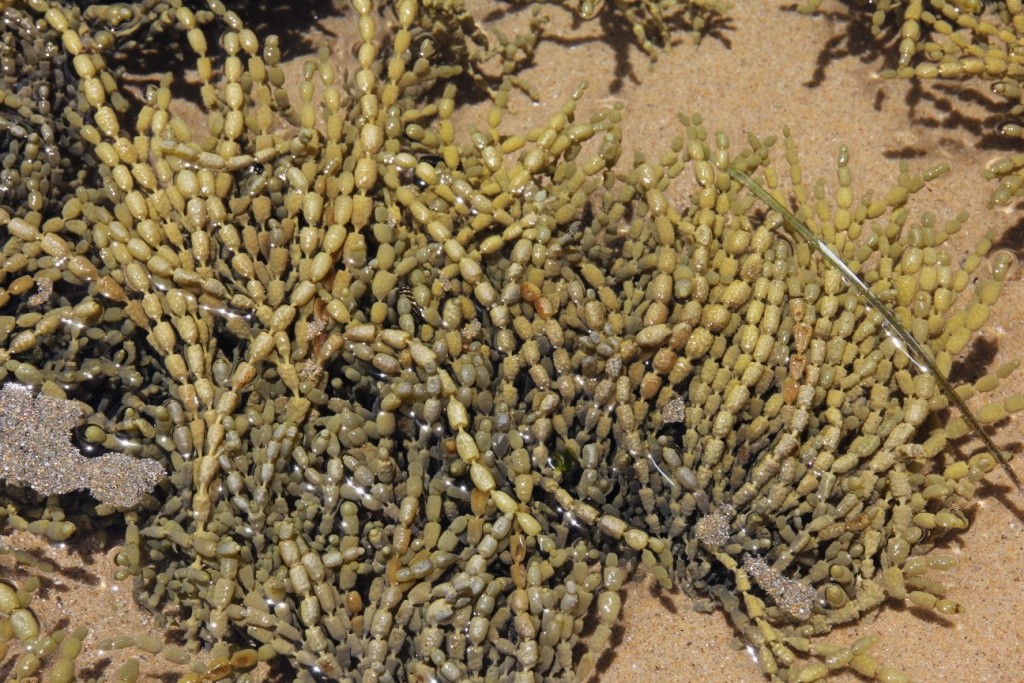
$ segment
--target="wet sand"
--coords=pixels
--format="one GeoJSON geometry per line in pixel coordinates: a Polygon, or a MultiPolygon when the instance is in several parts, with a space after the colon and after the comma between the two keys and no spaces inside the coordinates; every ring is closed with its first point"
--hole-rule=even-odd
{"type": "MultiPolygon", "coordinates": [[[[956,257],[989,229],[1001,236],[997,243],[1020,253],[1024,245],[1021,222],[1014,211],[986,209],[986,200],[994,185],[979,176],[986,163],[1016,151],[994,132],[1003,108],[984,84],[945,82],[919,86],[876,77],[892,47],[881,52],[866,30],[870,17],[859,14],[851,25],[845,5],[827,1],[821,14],[807,18],[789,9],[791,1],[738,2],[725,21],[696,48],[685,34],[653,64],[624,34],[610,43],[596,38],[597,24],[575,24],[571,14],[555,6],[544,6],[552,21],[537,56],[523,77],[541,91],[538,103],[516,94],[501,128],[516,133],[549,120],[580,79],[592,84],[580,107],[581,117],[597,106],[623,101],[626,147],[619,168],[628,168],[635,148],[656,159],[681,130],[676,112],[701,112],[709,132],[726,131],[737,150],[749,132],[764,137],[790,126],[799,149],[807,187],[821,176],[834,189],[836,151],[840,142],[850,145],[855,196],[869,189],[883,192],[895,184],[901,158],[917,171],[947,161],[954,169],[913,198],[912,207],[934,211],[941,221],[966,208],[973,217],[949,247],[956,257]]],[[[942,552],[957,557],[960,567],[941,576],[951,597],[966,605],[968,613],[945,619],[923,610],[887,603],[877,621],[834,632],[827,641],[842,645],[868,633],[882,636],[870,653],[882,663],[902,668],[914,681],[1015,681],[1024,667],[1024,629],[1018,617],[1024,602],[1020,571],[1024,564],[1024,500],[1010,488],[1007,477],[997,470],[982,489],[969,530],[946,543],[942,552]]],[[[654,591],[648,581],[630,584],[612,644],[591,680],[606,683],[637,681],[766,681],[748,652],[729,647],[735,635],[722,614],[696,614],[682,594],[654,591]]],[[[47,631],[86,623],[92,630],[86,650],[105,637],[145,632],[162,633],[130,600],[130,582],[114,582],[104,560],[110,546],[90,554],[58,558],[62,585],[46,587],[45,600],[32,604],[47,631]]],[[[983,334],[994,343],[995,356],[970,355],[962,377],[972,379],[1018,355],[1024,343],[1024,284],[1018,278],[1009,283],[983,334]]],[[[98,666],[114,666],[129,655],[143,659],[143,681],[175,681],[186,669],[171,669],[159,658],[130,650],[116,653],[98,666]]],[[[995,432],[996,441],[1020,450],[1019,420],[1012,418],[995,432]]],[[[488,102],[461,108],[457,128],[486,118],[488,102]]],[[[497,24],[509,34],[526,26],[527,10],[498,17],[497,24]]],[[[997,397],[1024,392],[1024,371],[1000,386],[997,397]]],[[[323,20],[320,26],[344,45],[344,18],[323,20]]],[[[688,186],[675,182],[673,200],[685,201],[688,186]]],[[[489,5],[479,2],[470,7],[477,17],[486,15],[489,5]]],[[[10,571],[11,559],[0,557],[0,577],[10,571]]],[[[850,682],[864,679],[843,673],[828,680],[850,682]]],[[[1018,459],[1013,467],[1024,479],[1024,460],[1018,459]]],[[[0,669],[2,679],[14,659],[9,656],[0,669]]],[[[352,56],[339,47],[339,61],[352,56]]]]}

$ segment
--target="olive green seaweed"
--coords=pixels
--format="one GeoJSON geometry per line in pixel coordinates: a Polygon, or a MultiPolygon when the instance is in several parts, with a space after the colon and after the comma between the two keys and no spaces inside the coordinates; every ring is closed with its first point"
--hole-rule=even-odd
{"type": "MultiPolygon", "coordinates": [[[[613,646],[625,582],[644,566],[665,591],[677,586],[699,606],[723,611],[770,681],[817,681],[844,667],[883,683],[906,683],[908,677],[868,656],[873,637],[841,647],[819,640],[840,624],[871,619],[887,600],[953,616],[965,610],[929,572],[949,570],[956,560],[928,554],[945,535],[965,529],[979,484],[1003,456],[979,428],[1024,410],[1024,396],[989,402],[972,415],[963,402],[994,389],[1018,366],[1008,362],[971,385],[948,387],[949,363],[985,324],[1014,260],[1006,253],[993,258],[990,280],[975,274],[992,245],[983,238],[960,269],[944,246],[965,218],[938,227],[931,213],[908,225],[907,199],[948,167],[913,176],[904,161],[896,188],[854,203],[848,148],[840,148],[834,208],[821,181],[808,199],[792,135],[783,132],[793,203],[750,180],[760,167],[774,192],[773,136],[732,148],[725,133],[709,135],[700,115],[678,116],[682,129],[656,157],[623,161],[624,104],[579,111],[588,86],[577,86],[548,120],[525,132],[505,120],[518,69],[530,59],[544,16],[535,12],[528,37],[491,40],[458,0],[351,1],[356,67],[339,69],[337,46],[324,43],[304,63],[291,100],[283,60],[290,43],[216,0],[83,8],[67,0],[8,0],[4,16],[32,40],[3,56],[35,81],[75,73],[54,138],[71,167],[93,169],[51,185],[32,130],[12,126],[12,195],[0,195],[0,414],[8,435],[20,436],[23,449],[7,454],[43,464],[41,437],[26,437],[22,405],[67,415],[51,432],[81,428],[84,441],[168,472],[124,517],[87,496],[42,496],[19,473],[0,483],[0,530],[19,529],[62,542],[82,526],[124,525],[114,580],[131,579],[134,599],[177,635],[172,645],[136,632],[84,645],[89,651],[134,648],[193,670],[180,680],[252,682],[257,659],[285,668],[287,680],[555,682],[584,680],[613,646]],[[170,74],[146,89],[132,111],[123,40],[150,41],[159,32],[191,56],[207,125],[182,118],[170,74]],[[466,124],[455,76],[465,74],[487,89],[496,82],[475,69],[503,59],[493,106],[477,128],[466,124]],[[962,461],[947,445],[972,430],[990,447],[962,461]],[[940,423],[950,398],[965,417],[940,423]],[[64,61],[46,70],[48,43],[64,61]]],[[[44,634],[50,624],[25,612],[40,578],[0,584],[0,659],[27,646],[16,673],[67,683],[90,666],[74,659],[87,632],[44,634]]],[[[716,2],[619,2],[584,9],[655,17],[716,2]]],[[[143,675],[136,660],[92,675],[131,682],[143,675]]],[[[44,563],[14,549],[14,561],[45,574],[44,563]]]]}
{"type": "MultiPolygon", "coordinates": [[[[870,16],[871,32],[886,50],[890,44],[896,44],[896,53],[888,60],[894,67],[882,70],[881,77],[922,81],[939,80],[980,83],[1008,105],[996,128],[1000,135],[1009,138],[1021,138],[1024,134],[1024,6],[1021,0],[1000,0],[992,2],[977,0],[849,0],[851,22],[857,21],[856,16],[870,16]]],[[[999,179],[999,185],[991,194],[990,205],[1006,206],[1015,198],[1024,195],[1024,155],[1015,154],[991,163],[982,174],[986,179],[999,179]]],[[[803,13],[812,14],[820,9],[821,0],[806,0],[796,8],[803,13]]],[[[958,88],[958,92],[966,93],[971,91],[958,88]]]]}
{"type": "Polygon", "coordinates": [[[740,182],[774,211],[782,216],[786,225],[843,275],[845,279],[871,307],[883,317],[890,333],[896,336],[903,347],[904,352],[923,370],[932,374],[945,395],[960,410],[971,429],[990,452],[997,456],[1003,469],[1014,484],[1020,494],[1024,494],[1020,479],[1011,467],[1006,453],[998,448],[981,425],[975,415],[938,366],[932,356],[869,287],[828,245],[754,180],[734,166],[730,166],[728,172],[735,179],[740,182]]]}

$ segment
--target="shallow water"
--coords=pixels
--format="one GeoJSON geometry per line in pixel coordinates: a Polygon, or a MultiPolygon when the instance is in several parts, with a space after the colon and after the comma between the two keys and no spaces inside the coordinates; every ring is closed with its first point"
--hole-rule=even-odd
{"type": "MultiPolygon", "coordinates": [[[[581,112],[618,100],[625,104],[626,162],[634,148],[656,157],[680,130],[676,112],[701,112],[709,131],[725,130],[736,148],[748,132],[764,137],[792,127],[807,185],[820,176],[833,186],[836,149],[841,142],[850,145],[855,194],[894,184],[900,159],[907,159],[916,171],[946,160],[954,169],[911,202],[947,217],[967,208],[973,218],[950,247],[963,250],[989,228],[1006,235],[1004,247],[1022,250],[1019,221],[1012,212],[984,208],[991,185],[979,176],[986,162],[1016,151],[993,135],[1000,107],[983,85],[943,83],[916,89],[909,84],[877,78],[884,59],[865,30],[866,14],[850,25],[844,4],[824,3],[824,13],[809,18],[787,9],[791,2],[744,2],[696,48],[685,34],[653,64],[622,35],[610,42],[597,39],[597,24],[576,24],[571,14],[553,5],[544,9],[552,18],[546,33],[565,39],[542,41],[534,66],[522,75],[540,91],[539,103],[516,94],[502,128],[519,131],[548,120],[581,79],[591,84],[581,112]],[[867,45],[868,51],[850,54],[849,44],[867,45]],[[857,40],[842,38],[855,28],[857,40]]],[[[969,612],[946,620],[924,611],[888,603],[876,622],[834,632],[828,641],[843,644],[873,632],[883,637],[871,652],[880,662],[901,668],[917,681],[1012,681],[1024,667],[1024,629],[1018,617],[1024,602],[1018,571],[1024,564],[1024,501],[1011,489],[1004,473],[996,471],[983,489],[969,530],[947,543],[944,552],[958,558],[960,566],[943,577],[952,597],[965,604],[969,612]]],[[[751,655],[728,647],[734,635],[722,614],[695,614],[682,594],[655,592],[647,581],[630,585],[611,650],[602,658],[596,680],[608,683],[623,681],[765,681],[751,655]]],[[[130,582],[115,583],[104,560],[110,546],[57,560],[68,576],[39,603],[32,603],[48,632],[63,618],[71,628],[84,622],[93,629],[85,649],[106,637],[152,629],[151,619],[130,603],[130,582]]],[[[996,350],[993,358],[973,358],[965,376],[975,377],[1018,354],[1024,339],[1024,286],[1019,279],[1007,284],[1004,296],[985,329],[996,350]]],[[[170,672],[162,659],[130,651],[106,658],[98,667],[113,666],[130,655],[143,659],[144,680],[175,680],[183,671],[170,672]]],[[[345,48],[345,18],[324,18],[320,29],[333,34],[339,61],[352,60],[345,48]]],[[[486,118],[487,102],[460,110],[457,127],[486,118]]],[[[1020,444],[1020,433],[1016,422],[999,426],[997,444],[1020,444]]],[[[527,11],[498,18],[506,34],[526,25],[527,11]]],[[[1024,372],[999,388],[996,398],[1024,391],[1024,372]]],[[[487,14],[487,2],[471,6],[477,17],[487,14]]],[[[861,678],[845,673],[829,680],[855,682],[861,678]]],[[[675,183],[676,201],[685,195],[684,183],[675,183]]],[[[1024,478],[1024,464],[1017,460],[1013,468],[1024,478]]]]}

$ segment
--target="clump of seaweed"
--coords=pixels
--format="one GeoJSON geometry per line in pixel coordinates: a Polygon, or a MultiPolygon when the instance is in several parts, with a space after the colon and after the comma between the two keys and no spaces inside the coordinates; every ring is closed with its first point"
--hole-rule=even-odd
{"type": "Polygon", "coordinates": [[[783,217],[786,226],[813,248],[824,260],[841,273],[844,279],[882,319],[886,330],[895,338],[902,349],[921,371],[929,373],[935,380],[940,390],[961,413],[964,421],[975,436],[979,438],[990,453],[998,457],[1005,473],[1015,485],[1019,492],[1023,492],[1021,482],[1009,464],[1009,456],[997,447],[968,406],[963,398],[954,388],[942,370],[921,343],[864,281],[859,278],[829,246],[760,186],[735,168],[729,168],[730,174],[738,180],[783,217]]]}
{"type": "MultiPolygon", "coordinates": [[[[84,436],[96,444],[125,439],[168,469],[151,503],[131,512],[121,564],[139,603],[155,611],[174,606],[186,648],[211,647],[217,656],[203,676],[247,677],[230,656],[287,662],[298,680],[573,680],[591,671],[619,616],[622,584],[639,567],[726,613],[772,679],[813,681],[843,667],[884,682],[906,680],[868,655],[869,640],[839,648],[813,638],[901,599],[951,615],[963,609],[928,572],[951,567],[951,558],[923,556],[945,535],[967,528],[966,507],[999,458],[985,451],[962,460],[954,446],[969,433],[969,418],[943,419],[949,398],[885,328],[885,317],[808,244],[787,239],[779,213],[764,213],[729,168],[757,177],[875,293],[948,377],[953,358],[985,324],[1013,260],[983,240],[960,267],[944,245],[966,217],[939,226],[931,213],[912,223],[908,201],[946,168],[914,174],[904,165],[895,188],[854,199],[848,150],[840,149],[834,199],[821,181],[806,191],[791,136],[783,136],[790,190],[782,190],[771,137],[734,150],[725,134],[709,135],[700,116],[680,116],[683,131],[653,162],[640,154],[624,165],[620,107],[579,116],[582,84],[547,124],[520,134],[503,133],[506,84],[482,127],[463,137],[455,129],[456,89],[440,83],[457,65],[416,43],[422,7],[414,0],[381,7],[355,0],[357,70],[342,80],[325,46],[303,67],[296,101],[286,92],[279,40],[259,37],[219,1],[208,4],[224,31],[215,42],[185,4],[168,9],[194,54],[207,128],[200,131],[172,112],[169,80],[149,91],[131,116],[110,105],[123,86],[103,51],[86,50],[91,30],[78,9],[35,0],[30,7],[58,32],[79,78],[99,81],[80,132],[95,154],[104,193],[84,194],[59,217],[4,215],[6,253],[27,255],[20,269],[47,272],[62,292],[30,303],[27,289],[7,293],[19,312],[2,331],[0,377],[73,395],[100,378],[126,390],[123,400],[100,399],[84,436]],[[117,362],[77,362],[80,348],[102,349],[117,362]],[[684,183],[694,191],[680,207],[668,198],[684,183]]],[[[1024,408],[1024,398],[1013,397],[978,408],[977,421],[988,425],[1024,408]]],[[[1010,362],[958,393],[990,392],[1015,368],[1010,362]]]]}

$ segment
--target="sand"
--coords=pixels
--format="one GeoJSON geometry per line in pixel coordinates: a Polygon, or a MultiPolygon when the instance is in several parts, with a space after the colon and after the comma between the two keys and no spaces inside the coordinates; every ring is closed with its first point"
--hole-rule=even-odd
{"type": "MultiPolygon", "coordinates": [[[[538,103],[516,94],[502,128],[510,132],[546,122],[581,79],[591,82],[581,112],[616,101],[624,102],[627,165],[635,148],[656,158],[680,130],[676,112],[701,112],[709,131],[725,131],[737,149],[749,132],[763,137],[791,126],[807,182],[822,176],[834,188],[836,151],[841,142],[850,145],[855,195],[869,189],[883,191],[895,184],[901,159],[918,171],[944,161],[954,169],[914,198],[913,205],[934,211],[941,221],[966,208],[973,217],[951,248],[957,257],[986,230],[995,230],[998,246],[1020,253],[1024,240],[1016,210],[989,210],[985,203],[993,185],[979,175],[988,162],[1015,152],[1018,146],[996,134],[1002,107],[984,84],[952,82],[915,84],[878,78],[893,45],[879,46],[866,30],[868,16],[859,13],[851,23],[846,4],[825,1],[821,14],[809,18],[792,11],[792,1],[746,1],[738,4],[697,48],[685,34],[653,63],[622,34],[610,42],[597,39],[598,24],[581,24],[559,6],[544,6],[552,20],[534,63],[522,76],[540,90],[538,103]]],[[[869,633],[882,637],[871,653],[883,663],[900,667],[915,681],[1016,681],[1024,667],[1024,628],[1018,618],[1024,602],[1019,569],[1024,567],[1024,501],[1002,472],[995,472],[983,487],[968,530],[944,545],[942,552],[957,557],[960,566],[942,577],[950,596],[967,606],[968,613],[948,618],[889,602],[875,622],[833,632],[828,642],[844,644],[869,633]]],[[[722,614],[696,614],[680,593],[655,591],[647,581],[630,584],[611,648],[604,654],[592,682],[667,681],[757,682],[765,680],[749,652],[729,647],[735,635],[722,614]]],[[[81,547],[71,556],[48,550],[61,567],[59,585],[50,585],[36,610],[46,630],[85,623],[94,629],[86,647],[115,634],[162,631],[130,600],[130,582],[113,582],[106,555],[112,555],[111,544],[81,547]]],[[[1024,342],[1024,284],[1014,277],[984,331],[987,344],[968,356],[961,377],[975,377],[1018,355],[1024,342]]],[[[129,656],[141,656],[145,681],[172,681],[185,670],[169,669],[162,660],[130,650],[99,661],[96,672],[129,656]]],[[[323,17],[311,40],[321,31],[333,35],[339,62],[352,62],[345,40],[347,16],[323,17]]],[[[1015,417],[996,431],[996,442],[1018,451],[1022,437],[1015,417]]],[[[527,10],[498,15],[495,22],[509,33],[526,26],[527,10]]],[[[458,125],[485,119],[488,103],[461,107],[458,125]]],[[[1000,386],[999,395],[1024,392],[1024,372],[1000,386]]],[[[475,15],[482,18],[494,7],[481,1],[470,5],[475,15]]],[[[679,182],[672,200],[684,200],[686,188],[679,182]]],[[[0,667],[0,680],[11,671],[11,656],[0,667]]],[[[10,558],[2,559],[0,578],[10,569],[10,558]]],[[[846,673],[830,681],[864,680],[846,673]]],[[[1014,469],[1024,479],[1024,461],[1016,460],[1014,469]]],[[[24,536],[14,536],[12,544],[26,543],[24,536]]]]}

